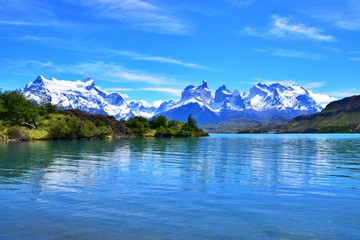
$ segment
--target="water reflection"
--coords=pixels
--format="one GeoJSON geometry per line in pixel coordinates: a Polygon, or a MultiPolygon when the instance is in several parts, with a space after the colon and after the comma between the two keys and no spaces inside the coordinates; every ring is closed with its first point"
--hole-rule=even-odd
{"type": "Polygon", "coordinates": [[[242,185],[264,186],[272,189],[283,188],[299,188],[303,186],[312,184],[329,185],[328,178],[329,174],[351,179],[359,179],[360,142],[358,138],[340,139],[316,138],[297,138],[284,136],[283,138],[243,137],[238,138],[216,137],[197,139],[139,139],[112,141],[47,141],[0,144],[0,184],[32,183],[39,191],[79,191],[84,188],[90,188],[98,185],[102,182],[127,181],[134,178],[141,182],[142,177],[148,182],[158,181],[171,184],[177,188],[193,191],[208,191],[209,187],[223,188],[225,183],[232,183],[242,185]]]}

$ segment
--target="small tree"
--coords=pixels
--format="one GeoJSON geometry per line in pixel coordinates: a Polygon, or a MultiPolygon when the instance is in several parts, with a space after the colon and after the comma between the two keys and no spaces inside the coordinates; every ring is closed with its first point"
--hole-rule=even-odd
{"type": "Polygon", "coordinates": [[[146,118],[142,117],[136,117],[129,119],[126,123],[126,125],[130,130],[132,132],[137,136],[143,136],[145,133],[149,128],[149,122],[146,118]]]}
{"type": "Polygon", "coordinates": [[[169,125],[168,119],[164,116],[156,116],[158,117],[154,117],[150,122],[150,124],[151,128],[155,129],[161,127],[167,128],[169,125]]]}
{"type": "Polygon", "coordinates": [[[10,125],[14,125],[19,123],[23,121],[28,121],[31,117],[36,126],[35,118],[39,113],[39,107],[35,103],[28,100],[21,94],[14,91],[8,91],[0,94],[0,98],[2,102],[2,108],[6,110],[0,112],[0,117],[8,121],[10,125]]]}
{"type": "Polygon", "coordinates": [[[187,123],[190,127],[192,129],[196,129],[197,127],[197,123],[196,119],[192,117],[192,114],[189,114],[188,118],[187,123]]]}

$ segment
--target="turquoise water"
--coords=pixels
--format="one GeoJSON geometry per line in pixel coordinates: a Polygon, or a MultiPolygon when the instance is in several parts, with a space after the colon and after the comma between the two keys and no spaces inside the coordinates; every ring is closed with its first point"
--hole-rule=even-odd
{"type": "Polygon", "coordinates": [[[360,239],[360,135],[212,135],[208,138],[192,139],[142,139],[107,141],[49,141],[0,144],[0,239],[360,239]]]}

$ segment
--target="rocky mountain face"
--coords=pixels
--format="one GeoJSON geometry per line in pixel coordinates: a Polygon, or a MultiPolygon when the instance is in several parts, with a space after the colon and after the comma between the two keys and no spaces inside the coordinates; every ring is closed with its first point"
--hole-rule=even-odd
{"type": "Polygon", "coordinates": [[[200,125],[225,121],[236,118],[257,119],[263,119],[275,117],[286,117],[291,118],[299,115],[317,113],[322,109],[304,88],[290,85],[283,85],[278,83],[270,84],[256,84],[251,88],[249,93],[240,94],[238,90],[230,91],[224,84],[216,90],[214,97],[208,86],[207,81],[203,81],[199,86],[189,85],[183,90],[180,101],[172,100],[150,104],[142,100],[127,102],[123,99],[119,93],[108,93],[97,86],[91,77],[85,77],[83,80],[74,82],[70,81],[53,79],[48,80],[40,75],[35,81],[28,84],[24,88],[19,90],[27,97],[33,99],[39,103],[42,101],[47,100],[61,108],[68,109],[79,109],[86,112],[103,114],[115,116],[118,119],[126,119],[136,116],[142,116],[148,118],[158,115],[162,115],[175,120],[186,121],[189,113],[197,120],[200,125]]]}

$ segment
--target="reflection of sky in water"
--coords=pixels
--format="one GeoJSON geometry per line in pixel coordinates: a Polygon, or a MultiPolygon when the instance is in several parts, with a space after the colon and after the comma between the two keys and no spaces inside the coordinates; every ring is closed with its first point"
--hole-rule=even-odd
{"type": "MultiPolygon", "coordinates": [[[[48,212],[55,214],[56,221],[74,217],[98,218],[102,221],[109,218],[114,222],[125,219],[127,224],[144,224],[141,226],[164,226],[168,223],[176,229],[187,229],[193,237],[191,228],[202,227],[210,232],[220,234],[227,231],[232,232],[237,236],[239,227],[244,228],[246,224],[255,225],[263,224],[263,231],[286,231],[288,213],[301,225],[294,235],[278,235],[287,238],[302,236],[306,228],[310,238],[316,236],[317,230],[313,229],[314,221],[320,217],[312,215],[319,211],[322,215],[316,224],[322,224],[323,231],[341,235],[342,231],[326,224],[328,219],[343,227],[359,225],[360,214],[355,215],[351,209],[345,210],[350,205],[355,205],[360,197],[360,137],[355,135],[216,135],[209,138],[191,139],[137,139],[114,141],[73,141],[12,143],[0,145],[0,201],[10,209],[14,209],[14,202],[19,204],[20,208],[34,208],[30,201],[36,200],[35,210],[47,209],[42,218],[48,218],[48,212]],[[67,211],[68,216],[61,215],[61,211],[67,211]],[[273,223],[274,218],[283,219],[273,223]],[[328,211],[329,206],[333,212],[328,211]]],[[[250,226],[246,233],[259,237],[263,237],[261,228],[255,233],[250,226]]],[[[213,236],[203,233],[198,236],[206,237],[213,236]]],[[[11,216],[11,212],[1,211],[11,216]]]]}
{"type": "Polygon", "coordinates": [[[1,152],[11,158],[17,154],[13,166],[7,161],[2,160],[2,175],[8,176],[17,175],[21,178],[22,174],[30,176],[28,180],[38,181],[39,187],[43,190],[70,191],[77,191],[84,187],[91,187],[107,179],[122,178],[138,176],[157,176],[161,179],[181,185],[184,189],[205,191],[209,184],[213,185],[230,182],[246,185],[298,188],[304,185],[316,184],[321,185],[330,185],[328,176],[336,174],[345,178],[357,178],[356,172],[350,170],[358,169],[359,149],[359,139],[348,139],[340,141],[335,139],[317,138],[296,138],[292,137],[258,138],[251,137],[231,138],[215,137],[201,139],[139,139],[109,142],[54,142],[19,143],[21,149],[11,153],[5,149],[17,148],[15,144],[9,146],[3,145],[1,152]],[[63,144],[65,151],[57,146],[63,144]]]}

